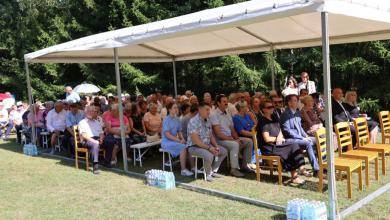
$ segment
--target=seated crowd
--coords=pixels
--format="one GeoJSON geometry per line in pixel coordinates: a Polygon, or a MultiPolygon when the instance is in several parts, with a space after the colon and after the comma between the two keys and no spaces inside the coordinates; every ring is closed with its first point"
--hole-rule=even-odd
{"type": "MultiPolygon", "coordinates": [[[[265,94],[257,92],[251,96],[249,92],[237,92],[226,96],[222,94],[216,95],[214,101],[210,93],[204,93],[200,103],[197,96],[190,91],[176,97],[157,92],[146,97],[126,95],[122,96],[124,113],[123,122],[125,126],[125,142],[128,149],[130,145],[145,142],[161,141],[161,147],[173,157],[179,157],[182,176],[191,176],[194,172],[194,161],[192,156],[204,157],[204,166],[208,182],[219,177],[218,170],[222,162],[227,158],[231,176],[243,177],[245,172],[252,172],[257,168],[252,133],[255,128],[259,145],[258,154],[280,156],[283,169],[291,173],[291,181],[299,185],[305,182],[299,176],[317,176],[319,169],[316,147],[315,132],[324,126],[323,119],[324,103],[316,91],[314,82],[309,80],[307,72],[301,74],[302,82],[298,84],[294,78],[289,78],[287,86],[280,95],[275,90],[265,94]],[[312,172],[305,169],[304,151],[306,152],[312,168],[312,172]]],[[[87,96],[80,98],[70,87],[66,87],[66,99],[62,101],[41,103],[37,102],[28,108],[20,102],[7,111],[0,102],[0,125],[6,128],[6,138],[14,125],[17,131],[24,129],[31,133],[31,125],[35,124],[38,146],[42,145],[41,132],[46,131],[51,134],[50,143],[52,155],[61,136],[61,148],[65,149],[73,157],[75,153],[73,126],[78,125],[80,135],[81,145],[92,150],[94,173],[99,173],[98,160],[100,148],[104,148],[106,153],[102,164],[109,168],[117,164],[117,156],[121,149],[121,136],[118,97],[112,95],[91,97],[87,96]]],[[[356,103],[356,91],[348,91],[345,100],[341,88],[334,88],[332,96],[333,123],[345,121],[352,123],[353,118],[362,116],[356,103]]],[[[378,130],[376,122],[370,120],[369,125],[373,142],[378,130]]],[[[20,131],[16,140],[21,143],[20,131]]]]}

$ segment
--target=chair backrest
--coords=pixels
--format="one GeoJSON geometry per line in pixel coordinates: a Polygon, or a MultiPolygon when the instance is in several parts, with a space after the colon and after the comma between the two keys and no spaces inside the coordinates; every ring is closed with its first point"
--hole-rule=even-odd
{"type": "Polygon", "coordinates": [[[366,118],[361,117],[359,118],[355,118],[354,121],[354,126],[356,130],[356,134],[357,146],[360,147],[366,144],[370,143],[370,138],[368,126],[366,118]]]}
{"type": "Polygon", "coordinates": [[[383,111],[379,112],[379,117],[381,132],[383,141],[384,139],[385,136],[390,134],[390,112],[388,111],[383,111]]]}
{"type": "Polygon", "coordinates": [[[258,146],[257,133],[255,125],[252,129],[252,136],[254,147],[256,157],[257,155],[258,157],[258,146]]]}
{"type": "Polygon", "coordinates": [[[319,129],[315,132],[315,134],[317,149],[318,161],[321,166],[326,160],[327,155],[326,148],[326,131],[324,127],[323,127],[319,129]]]}
{"type": "Polygon", "coordinates": [[[74,138],[75,146],[75,151],[77,152],[78,147],[79,149],[80,137],[78,127],[79,126],[75,125],[73,127],[74,138]]]}
{"type": "Polygon", "coordinates": [[[339,150],[339,155],[342,155],[342,152],[345,146],[347,151],[353,150],[353,146],[352,137],[350,129],[349,124],[348,122],[341,122],[334,125],[339,147],[338,152],[339,150]]]}

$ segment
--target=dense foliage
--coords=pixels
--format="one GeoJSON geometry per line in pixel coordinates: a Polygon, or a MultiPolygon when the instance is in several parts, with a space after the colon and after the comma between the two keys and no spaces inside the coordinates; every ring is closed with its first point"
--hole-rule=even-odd
{"type": "MultiPolygon", "coordinates": [[[[81,37],[110,30],[146,23],[198,11],[209,8],[241,2],[237,0],[189,0],[185,1],[175,0],[1,0],[0,8],[0,92],[9,91],[16,94],[18,99],[26,99],[26,90],[23,54],[81,37]]],[[[238,90],[259,91],[269,90],[271,85],[271,53],[258,53],[182,62],[177,62],[179,93],[189,88],[197,93],[209,91],[213,94],[221,92],[227,93],[238,90]]],[[[371,99],[365,99],[370,107],[378,101],[384,107],[389,105],[390,97],[390,88],[388,83],[389,73],[390,41],[374,42],[331,46],[332,85],[341,87],[345,89],[352,88],[358,89],[360,96],[371,99]]],[[[85,80],[101,87],[103,92],[115,92],[115,77],[113,65],[105,64],[54,64],[46,65],[32,63],[31,67],[34,96],[42,100],[60,98],[63,94],[63,85],[75,86],[85,80]]],[[[123,90],[131,93],[140,92],[146,94],[159,89],[165,93],[173,93],[172,64],[167,64],[122,64],[121,69],[123,90]]],[[[322,63],[321,48],[304,48],[300,49],[275,51],[277,76],[279,89],[283,86],[285,77],[293,73],[297,78],[303,69],[309,73],[322,89],[322,63]]]]}

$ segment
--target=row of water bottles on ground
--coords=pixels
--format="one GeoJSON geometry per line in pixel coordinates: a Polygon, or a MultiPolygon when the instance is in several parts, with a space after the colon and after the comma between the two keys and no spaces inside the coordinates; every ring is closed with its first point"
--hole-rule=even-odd
{"type": "Polygon", "coordinates": [[[169,172],[165,171],[152,169],[145,172],[146,182],[147,185],[152,186],[163,189],[167,189],[166,190],[175,188],[175,177],[173,173],[174,172],[169,172]]]}
{"type": "Polygon", "coordinates": [[[299,198],[288,201],[288,202],[286,210],[286,215],[288,220],[327,220],[327,209],[324,202],[316,201],[311,201],[304,199],[297,199],[299,198]]]}
{"type": "Polygon", "coordinates": [[[38,150],[36,145],[30,144],[25,144],[23,147],[23,152],[25,155],[32,156],[37,156],[38,154],[38,150]]]}

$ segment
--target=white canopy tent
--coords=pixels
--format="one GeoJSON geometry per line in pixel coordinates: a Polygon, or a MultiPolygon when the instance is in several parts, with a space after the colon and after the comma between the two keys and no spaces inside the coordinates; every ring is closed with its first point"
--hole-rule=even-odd
{"type": "MultiPolygon", "coordinates": [[[[177,94],[175,61],[180,61],[228,55],[266,51],[277,49],[309,47],[323,45],[324,94],[327,102],[326,117],[329,164],[329,199],[330,215],[332,219],[337,218],[335,193],[332,134],[332,127],[330,87],[329,44],[335,44],[390,39],[390,2],[378,0],[254,0],[237,4],[202,11],[182,16],[146,24],[93,35],[50,47],[25,55],[28,89],[31,104],[32,100],[28,63],[115,63],[117,81],[118,97],[121,93],[119,63],[164,62],[173,62],[174,69],[175,92],[177,94]]],[[[124,131],[122,126],[122,146],[124,154],[125,169],[127,172],[126,149],[124,139],[124,131]]],[[[120,109],[121,116],[124,110],[120,109]]]]}

